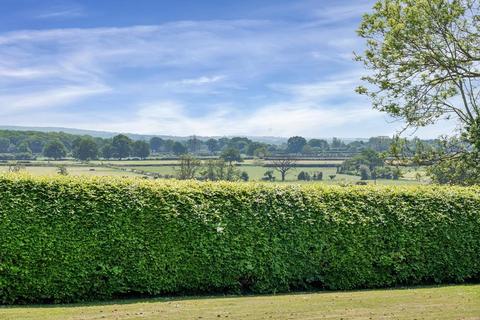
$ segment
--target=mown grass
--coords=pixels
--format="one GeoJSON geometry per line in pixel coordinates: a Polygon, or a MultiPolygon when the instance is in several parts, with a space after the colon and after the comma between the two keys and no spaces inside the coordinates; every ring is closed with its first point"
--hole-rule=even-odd
{"type": "Polygon", "coordinates": [[[241,320],[270,319],[391,319],[480,319],[480,285],[460,285],[456,286],[432,287],[408,289],[356,291],[350,292],[335,292],[265,296],[182,298],[169,299],[165,298],[138,300],[122,300],[104,303],[45,306],[17,306],[0,308],[0,320],[30,320],[117,319],[160,319],[165,320],[176,319],[237,319],[241,320]]]}

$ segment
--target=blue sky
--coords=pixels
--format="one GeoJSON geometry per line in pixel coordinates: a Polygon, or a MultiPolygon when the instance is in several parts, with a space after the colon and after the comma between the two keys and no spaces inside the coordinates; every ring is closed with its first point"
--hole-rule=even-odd
{"type": "MultiPolygon", "coordinates": [[[[366,137],[378,135],[391,135],[401,128],[401,124],[372,109],[367,99],[353,93],[363,72],[361,65],[353,61],[353,51],[361,51],[364,42],[354,34],[362,15],[370,9],[374,1],[366,0],[335,1],[211,0],[103,0],[65,1],[0,0],[0,125],[57,126],[110,131],[176,135],[232,135],[332,137],[366,137]]],[[[453,130],[452,124],[443,124],[416,132],[421,137],[433,137],[453,130]]]]}

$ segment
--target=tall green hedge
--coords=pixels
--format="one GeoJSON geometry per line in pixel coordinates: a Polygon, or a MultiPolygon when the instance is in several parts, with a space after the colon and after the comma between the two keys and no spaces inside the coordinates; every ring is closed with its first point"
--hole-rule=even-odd
{"type": "Polygon", "coordinates": [[[244,291],[262,293],[314,288],[345,289],[452,282],[480,280],[480,189],[447,187],[364,187],[278,186],[262,184],[167,182],[106,178],[87,179],[73,178],[36,178],[20,175],[0,176],[0,303],[66,302],[134,295],[183,294],[244,291]]]}

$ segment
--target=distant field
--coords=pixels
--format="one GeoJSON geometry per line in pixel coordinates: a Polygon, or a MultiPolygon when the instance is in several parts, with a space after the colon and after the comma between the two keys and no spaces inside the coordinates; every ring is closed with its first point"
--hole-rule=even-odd
{"type": "MultiPolygon", "coordinates": [[[[156,173],[163,175],[175,175],[175,167],[179,165],[179,160],[124,160],[92,161],[87,163],[71,160],[53,161],[37,160],[29,162],[25,170],[36,175],[48,175],[57,173],[57,166],[62,165],[66,166],[69,174],[74,175],[119,176],[135,176],[140,177],[145,175],[133,172],[133,170],[156,173]],[[110,166],[105,168],[104,164],[110,166]]],[[[336,167],[323,167],[326,165],[339,165],[343,161],[335,160],[303,160],[296,163],[313,167],[305,167],[293,168],[287,173],[286,180],[287,183],[323,183],[330,184],[353,183],[360,180],[359,176],[336,174],[336,167]],[[323,172],[323,181],[298,181],[297,176],[302,170],[312,175],[319,172],[323,172]],[[333,180],[328,177],[331,175],[336,175],[333,180]],[[319,164],[319,168],[314,166],[319,164]]],[[[250,181],[260,181],[267,170],[273,170],[277,182],[281,182],[281,177],[278,171],[271,167],[263,167],[271,161],[264,161],[256,159],[249,159],[241,163],[237,168],[241,171],[247,171],[250,181]]],[[[417,184],[428,183],[427,179],[423,178],[419,181],[416,180],[416,171],[412,169],[404,169],[404,177],[399,180],[392,180],[378,179],[376,182],[372,181],[367,182],[371,183],[394,185],[417,184]]],[[[8,170],[7,166],[0,166],[0,172],[8,170]]],[[[421,175],[425,175],[424,170],[417,170],[421,175]]]]}
{"type": "MultiPolygon", "coordinates": [[[[83,167],[73,166],[67,166],[67,170],[69,175],[74,175],[107,176],[142,176],[135,173],[111,168],[87,166],[83,167]]],[[[48,166],[28,166],[24,168],[28,172],[34,175],[53,175],[58,174],[58,167],[54,166],[46,167],[48,166]]],[[[8,166],[0,166],[0,172],[4,172],[8,171],[8,166]]]]}
{"type": "Polygon", "coordinates": [[[5,320],[63,320],[86,319],[103,319],[107,320],[120,319],[130,320],[137,319],[151,320],[156,319],[168,320],[179,319],[225,319],[246,320],[269,319],[281,320],[320,319],[423,319],[427,320],[460,319],[480,319],[480,284],[469,286],[452,286],[409,289],[355,291],[351,292],[333,292],[268,296],[177,298],[169,299],[165,298],[138,300],[122,300],[104,303],[79,304],[75,305],[0,307],[0,319],[5,320]]]}

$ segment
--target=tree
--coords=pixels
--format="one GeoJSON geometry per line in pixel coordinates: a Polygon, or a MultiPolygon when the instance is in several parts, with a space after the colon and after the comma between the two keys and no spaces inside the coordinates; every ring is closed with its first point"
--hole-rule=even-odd
{"type": "Polygon", "coordinates": [[[97,143],[90,137],[82,137],[74,141],[73,146],[73,157],[75,158],[83,161],[97,159],[99,153],[97,143]]]}
{"type": "Polygon", "coordinates": [[[101,151],[102,157],[106,159],[110,159],[113,158],[114,154],[114,150],[113,146],[111,142],[107,142],[102,148],[101,151]]]}
{"type": "Polygon", "coordinates": [[[61,165],[57,167],[57,173],[60,175],[67,176],[68,174],[68,170],[66,166],[65,165],[61,165]]]}
{"type": "Polygon", "coordinates": [[[360,165],[359,170],[361,178],[361,180],[369,180],[371,177],[371,172],[370,168],[366,165],[360,165]]]}
{"type": "Polygon", "coordinates": [[[345,147],[345,143],[340,139],[336,137],[333,137],[331,145],[331,147],[337,149],[345,147]]]}
{"type": "Polygon", "coordinates": [[[121,160],[123,158],[129,157],[132,153],[132,143],[133,143],[131,139],[125,135],[121,134],[114,136],[113,139],[112,143],[113,151],[113,156],[121,160]]]}
{"type": "Polygon", "coordinates": [[[10,145],[10,140],[7,138],[0,138],[0,153],[4,153],[8,152],[8,149],[10,145]]]}
{"type": "Polygon", "coordinates": [[[307,144],[314,148],[318,148],[322,150],[327,150],[329,145],[327,141],[322,139],[310,139],[307,144]]]}
{"type": "Polygon", "coordinates": [[[181,142],[175,141],[172,146],[172,150],[175,155],[182,155],[187,153],[187,149],[181,142]]]}
{"type": "Polygon", "coordinates": [[[64,144],[59,140],[53,140],[55,141],[51,141],[46,144],[43,150],[43,154],[45,157],[52,158],[56,160],[63,158],[66,156],[67,151],[64,144]]]}
{"type": "Polygon", "coordinates": [[[290,137],[287,142],[287,152],[290,153],[301,153],[303,149],[303,148],[307,143],[306,139],[302,137],[298,136],[293,136],[295,137],[290,137]]]}
{"type": "Polygon", "coordinates": [[[197,153],[200,149],[200,148],[202,141],[200,140],[194,135],[187,141],[187,145],[190,152],[193,153],[197,153]]]}
{"type": "Polygon", "coordinates": [[[368,75],[362,78],[367,84],[356,89],[358,93],[367,95],[371,99],[374,108],[406,122],[407,126],[417,128],[436,123],[441,119],[451,119],[460,124],[460,140],[469,146],[462,149],[461,144],[454,148],[455,152],[448,151],[433,154],[429,161],[432,165],[440,165],[439,169],[443,174],[442,182],[455,183],[465,170],[452,172],[440,168],[462,168],[467,163],[473,165],[475,170],[468,170],[468,181],[480,181],[480,63],[480,28],[478,17],[480,10],[480,0],[458,0],[454,1],[440,0],[381,0],[376,3],[372,13],[365,15],[358,32],[366,41],[366,49],[363,55],[358,55],[357,60],[362,62],[368,71],[368,75]],[[479,177],[472,180],[472,175],[479,177]]]}
{"type": "Polygon", "coordinates": [[[158,137],[152,137],[149,142],[150,144],[150,150],[151,148],[152,152],[157,153],[160,151],[164,143],[163,139],[162,139],[158,137]]]}
{"type": "Polygon", "coordinates": [[[229,163],[230,167],[231,166],[233,162],[241,162],[242,160],[239,150],[235,148],[231,147],[230,147],[226,149],[225,149],[220,156],[220,158],[229,163]]]}
{"type": "Polygon", "coordinates": [[[308,172],[302,171],[298,174],[297,178],[298,180],[303,181],[310,181],[311,179],[310,174],[308,172]]]}
{"type": "Polygon", "coordinates": [[[285,179],[287,172],[295,166],[296,160],[293,160],[295,159],[288,157],[284,157],[286,158],[272,160],[272,164],[275,169],[280,172],[282,181],[285,181],[285,179]]]}
{"type": "Polygon", "coordinates": [[[268,170],[264,173],[264,177],[263,175],[262,180],[267,181],[273,181],[275,180],[274,171],[272,170],[268,170]]]}
{"type": "Polygon", "coordinates": [[[180,161],[179,168],[177,171],[177,175],[178,179],[184,180],[189,179],[194,179],[197,171],[200,167],[202,162],[191,155],[185,154],[180,157],[180,161]]]}
{"type": "Polygon", "coordinates": [[[143,159],[147,158],[150,154],[150,144],[145,141],[138,140],[133,143],[133,148],[132,146],[133,151],[133,155],[142,159],[143,159]]]}
{"type": "Polygon", "coordinates": [[[19,153],[26,153],[31,154],[32,152],[27,141],[24,141],[18,145],[16,151],[19,153]]]}
{"type": "Polygon", "coordinates": [[[242,171],[240,174],[240,179],[243,181],[247,181],[249,180],[249,176],[247,172],[246,171],[242,171]]]}
{"type": "Polygon", "coordinates": [[[44,141],[39,137],[33,136],[28,140],[30,148],[32,152],[32,153],[37,154],[42,153],[42,152],[44,145],[44,141]]]}
{"type": "Polygon", "coordinates": [[[211,153],[215,153],[213,152],[218,151],[219,147],[217,139],[211,138],[207,140],[206,143],[208,150],[211,153]]]}

